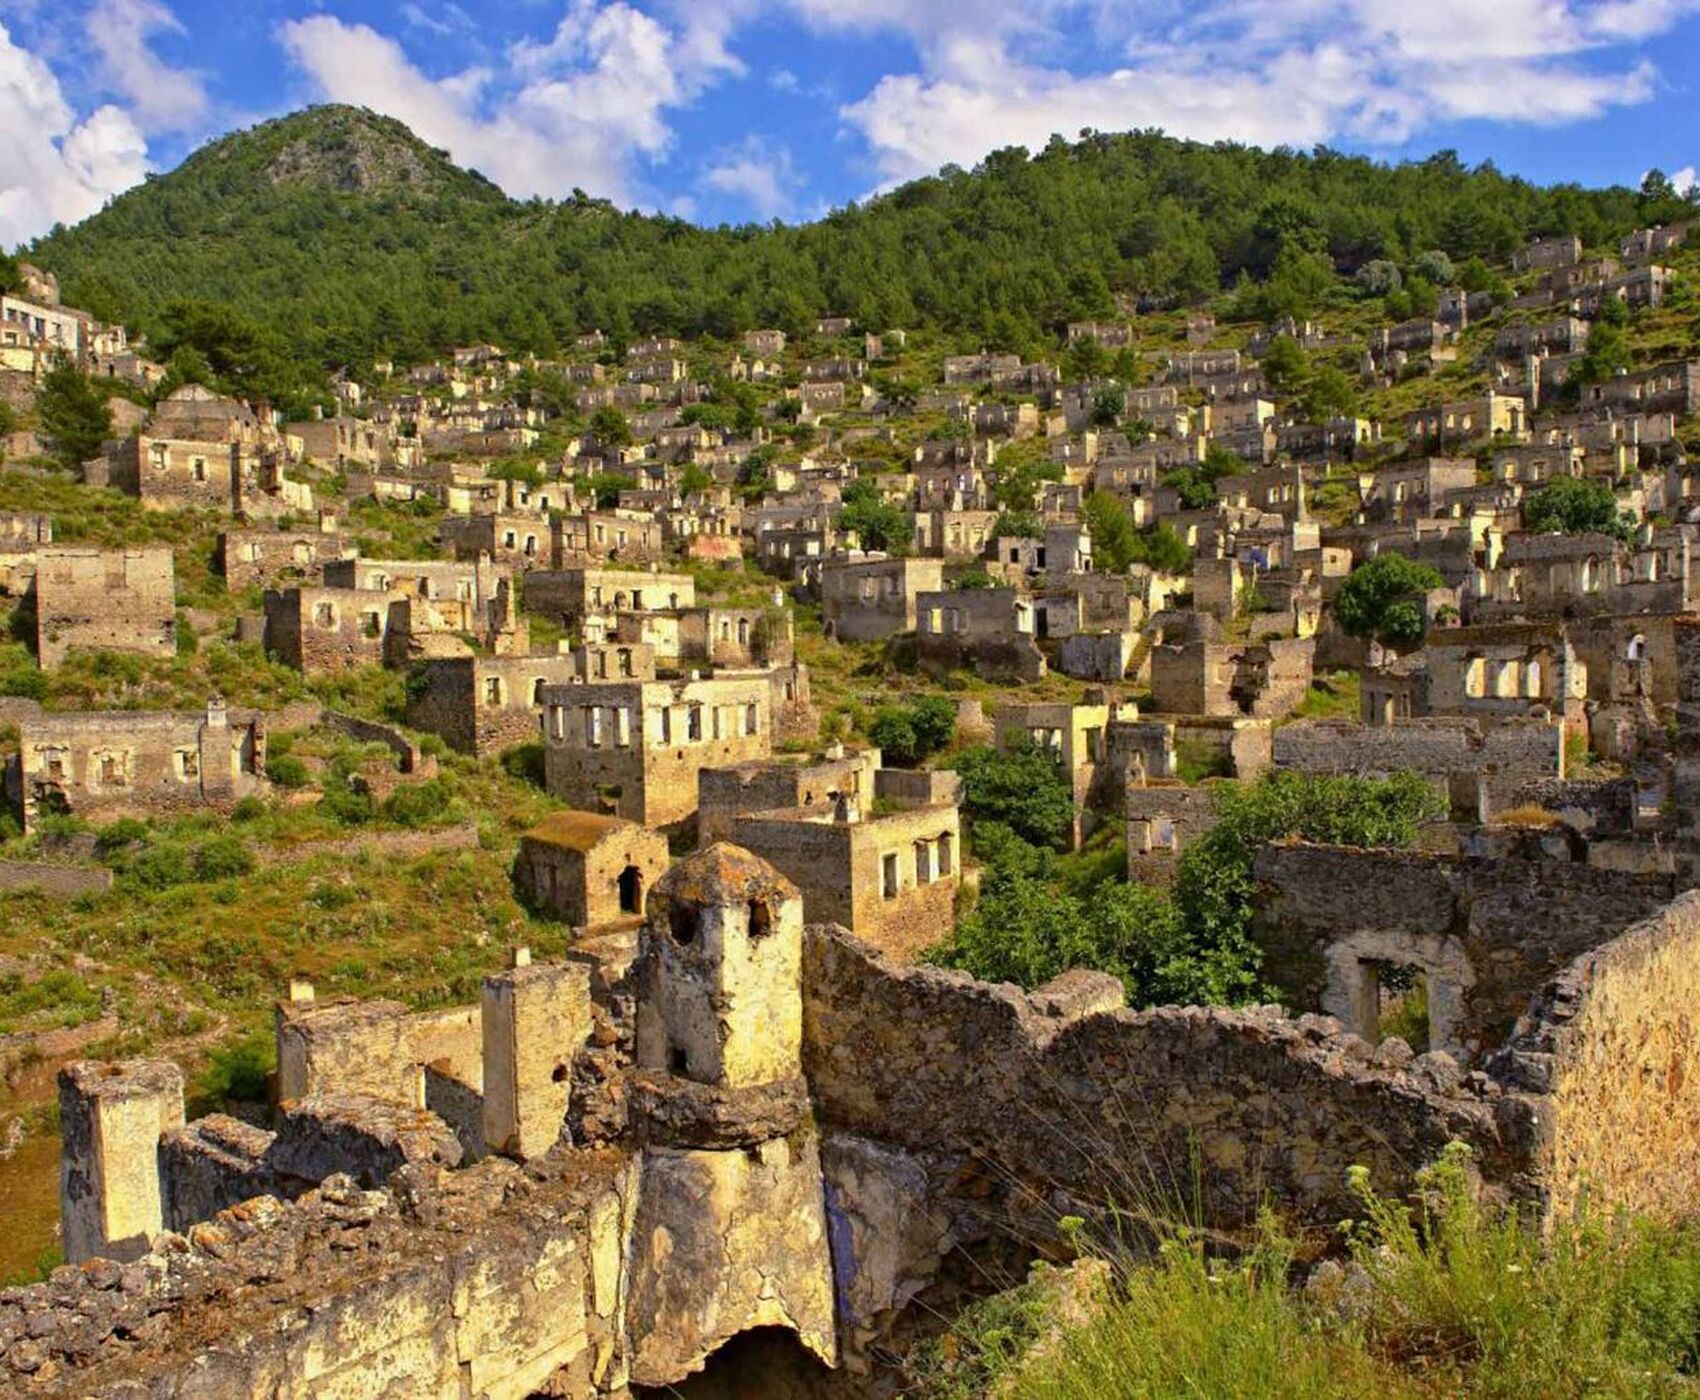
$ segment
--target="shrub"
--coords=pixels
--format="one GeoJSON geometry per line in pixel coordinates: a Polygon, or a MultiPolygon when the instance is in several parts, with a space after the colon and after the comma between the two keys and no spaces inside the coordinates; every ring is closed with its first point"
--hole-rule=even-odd
{"type": "Polygon", "coordinates": [[[254,868],[254,857],[240,837],[225,834],[210,837],[198,844],[193,852],[192,866],[196,880],[207,882],[249,874],[254,868]]]}
{"type": "Polygon", "coordinates": [[[227,1101],[256,1102],[267,1098],[267,1076],[276,1068],[274,1036],[263,1032],[252,1032],[239,1038],[214,1047],[208,1053],[208,1065],[199,1077],[195,1088],[200,1096],[217,1104],[227,1101]]]}
{"type": "Polygon", "coordinates": [[[241,799],[234,805],[231,814],[232,821],[238,823],[247,823],[257,820],[265,815],[266,805],[262,799],[256,796],[249,796],[241,799]]]}
{"type": "Polygon", "coordinates": [[[545,745],[539,741],[529,741],[508,749],[500,755],[500,764],[504,771],[511,776],[540,788],[545,785],[545,745]]]}
{"type": "Polygon", "coordinates": [[[976,825],[985,820],[997,821],[1029,844],[1058,851],[1067,850],[1073,840],[1074,796],[1055,759],[1029,739],[1025,739],[1001,751],[982,746],[964,751],[955,764],[962,777],[962,806],[976,825]]]}
{"type": "Polygon", "coordinates": [[[420,783],[398,786],[382,806],[382,814],[388,820],[409,828],[419,828],[442,823],[452,819],[456,812],[451,789],[445,780],[438,776],[420,783]]]}
{"type": "Polygon", "coordinates": [[[101,856],[106,856],[127,846],[148,839],[149,829],[145,822],[132,818],[121,818],[100,829],[96,838],[96,850],[101,856]]]}
{"type": "Polygon", "coordinates": [[[164,842],[148,846],[129,862],[128,877],[145,889],[162,890],[188,883],[194,878],[189,852],[180,844],[173,842],[164,842]]]}
{"type": "Polygon", "coordinates": [[[309,782],[309,773],[304,761],[287,752],[282,754],[267,754],[266,775],[273,783],[286,789],[300,789],[309,782]]]}

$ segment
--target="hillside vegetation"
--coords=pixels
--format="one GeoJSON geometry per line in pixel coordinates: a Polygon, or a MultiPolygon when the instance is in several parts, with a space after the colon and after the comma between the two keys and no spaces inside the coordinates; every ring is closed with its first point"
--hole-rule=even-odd
{"type": "Polygon", "coordinates": [[[57,229],[25,252],[60,274],[66,301],[144,331],[162,348],[185,338],[186,297],[228,304],[261,328],[251,353],[278,359],[282,387],[301,382],[282,368],[364,367],[378,353],[418,360],[452,345],[494,339],[512,352],[552,353],[576,331],[725,335],[765,323],[796,331],[824,313],[848,314],[867,327],[923,326],[1016,349],[1053,334],[1065,320],[1111,313],[1118,296],[1170,304],[1279,274],[1298,284],[1439,248],[1455,259],[1502,259],[1531,235],[1577,231],[1591,246],[1688,208],[1661,178],[1641,190],[1535,186],[1486,166],[1466,169],[1451,152],[1394,167],[1320,148],[1311,153],[1179,141],[1154,132],[1056,139],[1036,156],[1016,147],[993,154],[971,172],[952,167],[809,225],[705,229],[674,219],[625,213],[580,193],[562,202],[512,201],[392,120],[350,107],[318,107],[220,139],[71,230],[57,229]]]}

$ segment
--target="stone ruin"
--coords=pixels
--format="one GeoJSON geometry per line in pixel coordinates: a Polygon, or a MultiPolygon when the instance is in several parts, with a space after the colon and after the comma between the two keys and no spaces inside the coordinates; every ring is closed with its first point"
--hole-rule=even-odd
{"type": "Polygon", "coordinates": [[[1690,1010],[1700,986],[1700,896],[1646,880],[1614,907],[1603,882],[1572,871],[1541,908],[1551,949],[1512,940],[1503,911],[1552,876],[1531,870],[1494,906],[1489,887],[1402,855],[1407,873],[1349,871],[1350,852],[1275,847],[1258,877],[1283,887],[1282,915],[1296,944],[1346,887],[1386,891],[1363,918],[1448,919],[1442,933],[1486,955],[1459,1026],[1499,1027],[1494,1044],[1416,1055],[1399,1039],[1373,1044],[1332,1017],[1267,1008],[1126,1010],[1115,978],[1077,970],[1030,994],[929,967],[899,967],[834,925],[804,926],[796,887],[749,851],[721,842],[682,860],[651,886],[635,958],[528,959],[485,979],[480,1005],[414,1014],[394,1003],[320,1002],[301,984],[278,1009],[279,1101],[270,1127],[218,1115],[184,1123],[182,1074],[167,1063],[75,1064],[61,1074],[66,1263],[42,1284],[0,1292],[0,1373],[18,1396],[145,1397],[400,1395],[620,1397],[691,1389],[698,1373],[781,1351],[798,1388],[739,1372],[730,1393],[891,1394],[891,1357],[992,1280],[1016,1278],[1036,1249],[1059,1247],[1058,1217],[1157,1202],[1219,1230],[1249,1225],[1270,1201],[1299,1223],[1328,1227],[1350,1209],[1345,1170],[1359,1163],[1394,1190],[1453,1139],[1472,1145],[1489,1191],[1554,1213],[1587,1201],[1677,1215],[1700,1204],[1690,1147],[1700,1133],[1700,1039],[1690,1010]]]}

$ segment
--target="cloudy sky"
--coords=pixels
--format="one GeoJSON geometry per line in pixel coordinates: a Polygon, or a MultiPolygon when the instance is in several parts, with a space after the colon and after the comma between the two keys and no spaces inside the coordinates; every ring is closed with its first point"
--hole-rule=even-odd
{"type": "Polygon", "coordinates": [[[85,216],[148,172],[169,169],[206,138],[319,100],[358,103],[392,115],[517,196],[559,196],[577,187],[624,204],[709,222],[805,218],[949,162],[968,166],[999,145],[1042,146],[1051,134],[1158,126],[1180,136],[1306,147],[1319,142],[1394,159],[1448,148],[1534,178],[1633,183],[1651,166],[1691,179],[1700,154],[1700,0],[510,0],[484,7],[467,0],[0,0],[0,245],[85,216]]]}

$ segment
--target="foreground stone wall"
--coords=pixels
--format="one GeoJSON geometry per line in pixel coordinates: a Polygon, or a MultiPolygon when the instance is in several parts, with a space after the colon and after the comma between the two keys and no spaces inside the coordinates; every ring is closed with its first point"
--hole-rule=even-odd
{"type": "Polygon", "coordinates": [[[127,1266],[103,1260],[57,1269],[50,1282],[0,1297],[0,1374],[7,1394],[52,1397],[147,1397],[152,1400],[359,1396],[520,1397],[542,1391],[572,1400],[610,1393],[625,1383],[620,1333],[621,1252],[631,1192],[628,1165],[615,1153],[578,1153],[553,1174],[528,1174],[510,1162],[491,1160],[456,1174],[421,1165],[406,1169],[383,1191],[362,1191],[348,1177],[334,1177],[290,1205],[259,1197],[181,1235],[161,1235],[154,1251],[127,1266]]]}
{"type": "Polygon", "coordinates": [[[1513,1087],[1542,1098],[1535,1119],[1542,1129],[1536,1159],[1549,1209],[1568,1214],[1586,1205],[1626,1207],[1672,1218],[1700,1210],[1700,1160],[1693,1149],[1700,1136],[1700,1031],[1693,1009],[1700,1003],[1700,892],[1689,892],[1613,941],[1571,962],[1541,993],[1492,1067],[1513,1087]]]}
{"type": "Polygon", "coordinates": [[[1491,1172],[1508,1170],[1486,1078],[1465,1082],[1449,1057],[1381,1057],[1326,1017],[1288,1018],[1278,1010],[1167,1009],[1103,1011],[1097,999],[1078,1016],[1049,998],[931,968],[894,968],[841,930],[811,926],[805,941],[805,1068],[822,1122],[909,1151],[976,1159],[995,1181],[1030,1184],[1049,1200],[1116,1202],[1132,1209],[1196,1204],[1203,1219],[1218,1225],[1247,1223],[1264,1200],[1277,1200],[1303,1221],[1333,1221],[1347,1208],[1345,1169],[1364,1163],[1386,1184],[1401,1183],[1454,1137],[1473,1143],[1491,1172]]]}

